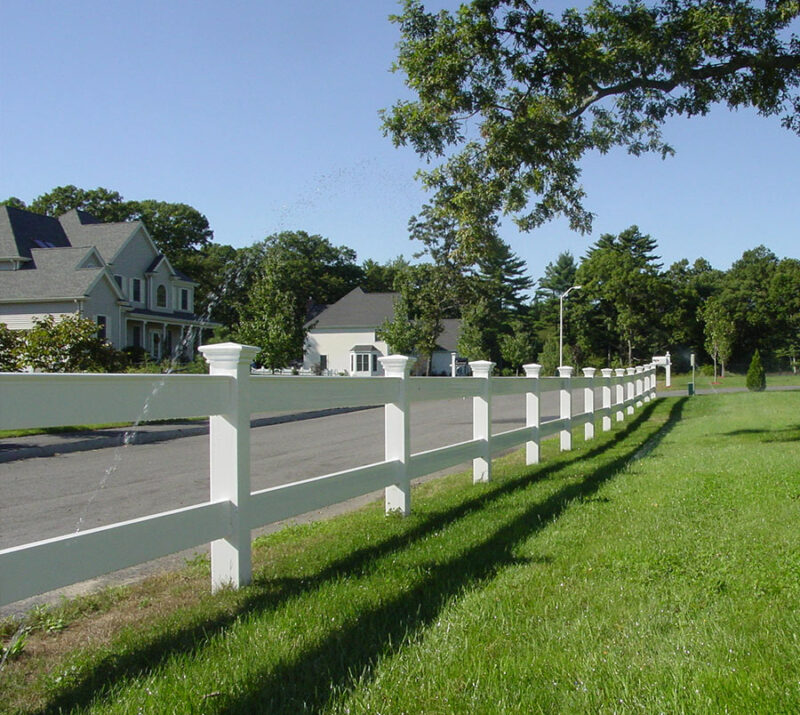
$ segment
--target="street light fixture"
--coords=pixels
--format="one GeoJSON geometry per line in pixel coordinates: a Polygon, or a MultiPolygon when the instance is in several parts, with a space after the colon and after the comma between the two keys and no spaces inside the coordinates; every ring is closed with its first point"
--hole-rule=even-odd
{"type": "Polygon", "coordinates": [[[560,297],[560,310],[559,333],[559,366],[563,366],[563,301],[571,291],[582,288],[580,285],[574,285],[567,289],[560,297]]]}

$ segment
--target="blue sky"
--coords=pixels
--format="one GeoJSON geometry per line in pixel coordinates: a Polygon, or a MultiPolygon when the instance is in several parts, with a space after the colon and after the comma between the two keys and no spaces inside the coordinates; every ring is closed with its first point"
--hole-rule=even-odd
{"type": "MultiPolygon", "coordinates": [[[[281,230],[304,230],[356,249],[359,258],[383,261],[418,249],[407,237],[407,221],[426,199],[413,176],[421,162],[410,149],[397,149],[381,134],[378,110],[407,95],[400,76],[389,72],[399,32],[386,18],[399,7],[393,0],[312,0],[245,2],[117,2],[4,0],[0,40],[0,65],[4,86],[0,103],[0,195],[28,200],[58,185],[105,186],[130,199],[152,198],[191,204],[207,216],[218,242],[243,247],[281,230]]],[[[665,265],[682,258],[704,257],[725,270],[747,249],[763,243],[780,256],[800,257],[799,200],[800,137],[782,129],[778,120],[719,108],[703,119],[669,121],[664,134],[678,151],[674,159],[632,158],[621,152],[587,158],[583,165],[588,208],[597,215],[592,236],[575,235],[560,220],[524,236],[508,225],[503,234],[537,279],[562,250],[580,257],[602,232],[617,233],[633,223],[656,239],[665,265]]],[[[569,3],[549,0],[541,6],[558,12],[569,3]]],[[[439,0],[430,7],[455,7],[458,3],[439,0]]]]}

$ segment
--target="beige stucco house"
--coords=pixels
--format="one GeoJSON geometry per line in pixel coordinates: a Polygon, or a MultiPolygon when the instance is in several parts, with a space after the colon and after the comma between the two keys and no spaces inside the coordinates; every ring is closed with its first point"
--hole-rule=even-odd
{"type": "MultiPolygon", "coordinates": [[[[378,358],[389,354],[389,345],[376,338],[376,330],[384,321],[393,317],[395,301],[399,298],[399,293],[366,293],[360,288],[356,288],[336,302],[328,306],[306,325],[309,329],[304,357],[304,369],[318,368],[325,372],[355,376],[376,376],[384,374],[378,358]]],[[[452,352],[456,352],[460,323],[458,319],[443,320],[443,331],[438,340],[438,348],[431,357],[431,375],[449,375],[451,371],[452,352]]]]}
{"type": "Polygon", "coordinates": [[[34,319],[48,315],[56,317],[77,314],[96,321],[99,333],[116,348],[141,347],[157,359],[168,357],[193,357],[202,329],[215,325],[198,319],[194,312],[194,281],[171,266],[167,258],[159,252],[141,221],[102,223],[86,212],[73,210],[57,218],[50,217],[7,206],[0,206],[0,321],[13,329],[32,328],[34,319]]]}

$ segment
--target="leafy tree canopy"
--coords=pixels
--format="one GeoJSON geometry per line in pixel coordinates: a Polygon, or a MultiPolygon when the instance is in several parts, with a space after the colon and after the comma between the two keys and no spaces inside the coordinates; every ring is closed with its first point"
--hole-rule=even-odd
{"type": "Polygon", "coordinates": [[[498,215],[511,213],[522,230],[530,230],[558,215],[566,215],[573,230],[588,232],[593,215],[585,208],[578,161],[588,152],[623,147],[636,156],[650,151],[666,156],[674,152],[660,132],[667,117],[703,115],[720,102],[731,108],[753,107],[764,116],[782,115],[785,127],[800,134],[800,39],[786,30],[800,13],[798,0],[769,0],[760,8],[751,0],[661,0],[656,2],[596,0],[584,13],[571,8],[557,18],[528,0],[473,0],[455,12],[428,13],[420,0],[405,0],[403,12],[391,19],[400,26],[401,38],[395,70],[402,72],[417,99],[399,102],[383,114],[383,128],[397,146],[409,144],[426,160],[444,159],[441,164],[421,173],[423,184],[434,193],[424,221],[454,220],[457,251],[468,256],[480,254],[496,234],[498,215]]]}

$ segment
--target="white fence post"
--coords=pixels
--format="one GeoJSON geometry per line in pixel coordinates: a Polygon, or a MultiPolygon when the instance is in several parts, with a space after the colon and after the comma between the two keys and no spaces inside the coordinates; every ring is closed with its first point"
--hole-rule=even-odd
{"type": "Polygon", "coordinates": [[[490,361],[477,361],[469,363],[474,377],[485,379],[482,395],[473,396],[473,440],[484,440],[482,457],[473,458],[473,483],[490,481],[491,473],[491,373],[495,363],[490,361]]]}
{"type": "MultiPolygon", "coordinates": [[[[628,379],[626,383],[626,401],[628,401],[627,409],[626,410],[628,415],[634,414],[634,405],[633,401],[635,396],[635,390],[634,379],[628,379]]],[[[628,367],[626,370],[626,375],[630,378],[635,374],[635,367],[628,367]]]]}
{"type": "Polygon", "coordinates": [[[232,343],[200,346],[199,350],[209,362],[211,375],[226,375],[233,378],[232,386],[231,413],[210,416],[210,498],[212,502],[226,500],[233,504],[230,536],[211,542],[211,564],[212,592],[227,585],[237,588],[250,583],[252,576],[250,530],[247,518],[247,503],[250,497],[250,414],[248,384],[251,363],[258,353],[260,348],[232,343]]]}
{"type": "Polygon", "coordinates": [[[624,420],[624,412],[623,407],[625,400],[625,386],[624,382],[625,370],[624,368],[615,368],[616,384],[616,398],[615,403],[618,408],[615,414],[617,423],[624,420]]]}
{"type": "Polygon", "coordinates": [[[595,431],[594,418],[595,405],[594,392],[594,379],[597,369],[590,367],[583,368],[584,377],[589,378],[593,383],[584,389],[584,413],[591,413],[590,420],[584,424],[584,434],[585,440],[590,440],[594,438],[595,431]]]}
{"type": "Polygon", "coordinates": [[[560,396],[560,418],[567,420],[566,425],[561,428],[560,435],[560,447],[561,451],[569,451],[572,447],[571,420],[572,414],[572,403],[571,380],[574,368],[570,366],[558,366],[558,372],[561,379],[560,396]]]}
{"type": "Polygon", "coordinates": [[[540,406],[540,374],[542,365],[534,363],[523,365],[526,377],[535,379],[533,389],[526,392],[526,427],[531,428],[531,439],[526,442],[526,465],[538,464],[540,460],[540,442],[539,429],[541,417],[540,406]]]}
{"type": "Polygon", "coordinates": [[[635,369],[635,391],[636,401],[635,406],[640,409],[643,405],[644,389],[644,372],[645,368],[642,366],[637,366],[635,369]]]}
{"type": "Polygon", "coordinates": [[[657,396],[657,371],[655,363],[650,365],[651,370],[650,385],[650,395],[651,399],[655,400],[657,396]]]}
{"type": "Polygon", "coordinates": [[[611,414],[610,410],[612,405],[612,381],[613,369],[604,367],[601,371],[603,379],[602,394],[602,408],[607,411],[603,416],[602,421],[602,430],[607,431],[611,430],[612,424],[611,414]]]}
{"type": "Polygon", "coordinates": [[[649,364],[644,366],[643,367],[643,391],[642,396],[644,404],[651,400],[650,391],[650,371],[651,365],[649,364]]]}
{"type": "Polygon", "coordinates": [[[385,513],[399,513],[405,516],[409,515],[411,503],[411,488],[408,470],[410,455],[410,414],[407,388],[409,373],[414,361],[403,355],[391,355],[379,359],[383,367],[385,378],[401,378],[395,402],[385,404],[385,461],[398,460],[400,464],[397,482],[385,488],[385,513]]]}

